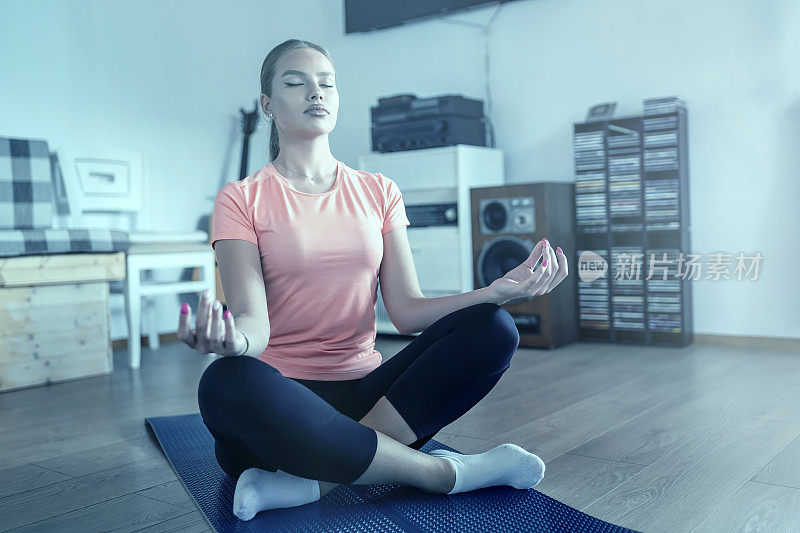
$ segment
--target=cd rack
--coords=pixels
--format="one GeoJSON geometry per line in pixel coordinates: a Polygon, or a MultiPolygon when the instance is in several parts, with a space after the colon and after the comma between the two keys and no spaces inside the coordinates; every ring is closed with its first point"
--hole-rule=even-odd
{"type": "Polygon", "coordinates": [[[693,342],[692,294],[690,281],[685,279],[685,261],[691,249],[689,217],[687,111],[684,101],[673,98],[644,100],[644,115],[605,119],[573,124],[575,168],[575,207],[576,249],[573,255],[577,278],[576,302],[578,329],[582,340],[677,346],[684,346],[693,342]],[[594,262],[605,261],[604,275],[582,282],[578,258],[585,252],[594,252],[594,262]]]}

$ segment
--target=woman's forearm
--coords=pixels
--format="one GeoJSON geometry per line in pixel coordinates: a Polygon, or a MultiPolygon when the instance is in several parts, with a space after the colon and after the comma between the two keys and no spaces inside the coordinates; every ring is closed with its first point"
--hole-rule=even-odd
{"type": "Polygon", "coordinates": [[[500,304],[500,299],[488,286],[465,293],[439,297],[426,297],[413,299],[403,307],[403,316],[400,321],[403,334],[411,334],[421,332],[439,319],[454,311],[480,303],[488,302],[500,304]]]}
{"type": "Polygon", "coordinates": [[[245,314],[234,316],[235,328],[245,335],[249,342],[249,347],[246,352],[242,355],[255,357],[259,357],[267,347],[270,335],[269,328],[262,320],[245,314]]]}

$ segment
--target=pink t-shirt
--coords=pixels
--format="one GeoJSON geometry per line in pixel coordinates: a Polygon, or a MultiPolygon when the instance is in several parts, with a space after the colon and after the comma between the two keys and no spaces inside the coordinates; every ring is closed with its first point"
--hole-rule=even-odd
{"type": "Polygon", "coordinates": [[[270,336],[267,349],[258,357],[290,378],[333,381],[361,378],[380,365],[382,356],[375,348],[378,275],[383,254],[383,234],[397,227],[409,224],[400,190],[392,180],[381,174],[355,170],[337,160],[336,178],[331,190],[319,194],[296,191],[271,163],[242,180],[227,183],[216,196],[213,209],[212,246],[220,239],[241,239],[257,244],[260,254],[270,321],[270,336]]]}

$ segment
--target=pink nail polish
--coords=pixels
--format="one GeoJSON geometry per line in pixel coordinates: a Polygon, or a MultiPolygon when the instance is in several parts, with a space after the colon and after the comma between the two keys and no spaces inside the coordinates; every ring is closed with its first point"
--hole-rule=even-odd
{"type": "Polygon", "coordinates": [[[181,309],[181,314],[187,314],[189,310],[189,307],[187,303],[183,303],[181,309]]]}
{"type": "Polygon", "coordinates": [[[543,267],[546,267],[547,265],[547,261],[546,259],[543,263],[543,267]]]}
{"type": "Polygon", "coordinates": [[[561,253],[563,253],[562,249],[559,247],[561,246],[557,247],[557,251],[561,253]]]}
{"type": "Polygon", "coordinates": [[[226,309],[224,313],[224,318],[227,319],[230,317],[230,313],[228,309],[226,309]]]}

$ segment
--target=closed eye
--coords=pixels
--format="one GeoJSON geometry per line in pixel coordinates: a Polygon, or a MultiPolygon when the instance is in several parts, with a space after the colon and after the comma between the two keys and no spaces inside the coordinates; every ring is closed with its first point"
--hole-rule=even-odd
{"type": "MultiPolygon", "coordinates": [[[[292,87],[301,85],[303,85],[299,83],[297,84],[286,83],[287,86],[292,86],[292,87]]],[[[326,85],[322,85],[323,87],[327,87],[330,88],[334,86],[326,85]]]]}

